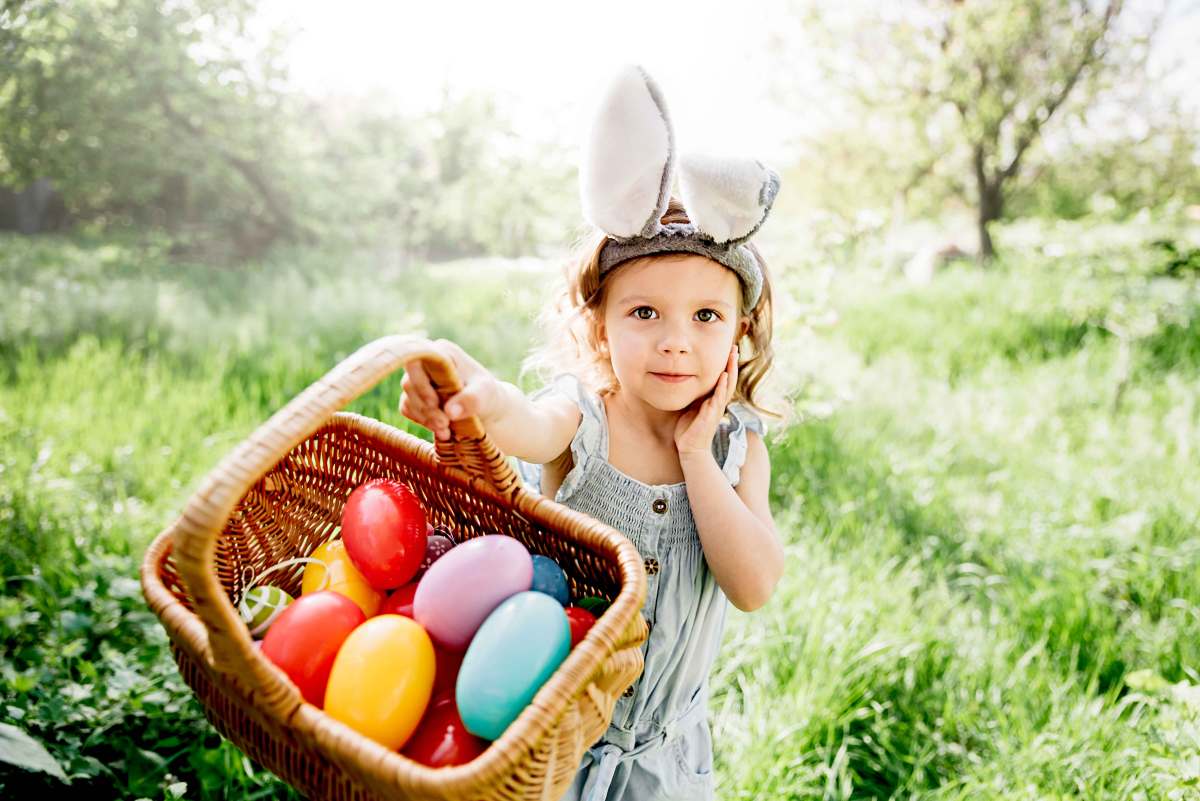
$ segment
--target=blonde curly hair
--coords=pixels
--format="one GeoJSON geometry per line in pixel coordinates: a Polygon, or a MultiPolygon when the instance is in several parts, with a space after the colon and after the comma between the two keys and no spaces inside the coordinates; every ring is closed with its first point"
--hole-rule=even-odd
{"type": "MultiPolygon", "coordinates": [[[[562,372],[572,372],[591,390],[602,396],[614,393],[619,385],[600,337],[609,277],[616,271],[600,276],[600,254],[609,237],[601,231],[593,230],[577,241],[563,269],[563,283],[553,300],[538,316],[538,323],[544,334],[544,343],[532,351],[522,363],[521,374],[535,374],[545,383],[562,372]]],[[[762,267],[763,285],[759,299],[753,308],[746,308],[744,294],[739,315],[748,319],[748,327],[738,344],[748,341],[749,349],[739,347],[738,378],[733,402],[741,402],[757,412],[778,419],[784,419],[781,413],[760,406],[756,401],[756,390],[773,365],[772,332],[772,294],[770,272],[754,244],[746,243],[762,267]]],[[[665,224],[690,222],[683,205],[672,197],[660,222],[665,224]]],[[[678,256],[672,252],[641,257],[635,261],[678,256]]]]}

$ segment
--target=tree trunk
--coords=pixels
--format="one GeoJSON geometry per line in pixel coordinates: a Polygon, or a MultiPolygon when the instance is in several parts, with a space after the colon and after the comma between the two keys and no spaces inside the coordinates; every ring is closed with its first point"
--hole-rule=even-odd
{"type": "Polygon", "coordinates": [[[1003,208],[1003,197],[1002,190],[1004,177],[1001,175],[989,176],[984,163],[984,152],[982,146],[977,145],[974,150],[974,167],[977,189],[977,223],[979,243],[978,258],[981,264],[990,263],[996,254],[989,230],[989,224],[1000,218],[1003,208]]]}
{"type": "Polygon", "coordinates": [[[977,213],[977,222],[979,242],[979,248],[978,252],[980,262],[985,264],[991,261],[995,255],[994,245],[988,229],[989,224],[999,216],[992,211],[991,205],[984,195],[980,198],[977,213]]]}

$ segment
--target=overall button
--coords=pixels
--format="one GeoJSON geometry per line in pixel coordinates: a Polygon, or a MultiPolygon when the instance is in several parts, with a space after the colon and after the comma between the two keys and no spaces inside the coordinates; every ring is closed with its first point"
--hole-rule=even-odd
{"type": "Polygon", "coordinates": [[[652,508],[655,513],[662,514],[666,512],[667,508],[667,500],[660,498],[653,501],[652,508]]]}
{"type": "Polygon", "coordinates": [[[644,560],[645,573],[646,572],[648,576],[656,575],[659,571],[659,563],[657,559],[649,558],[644,560]]]}

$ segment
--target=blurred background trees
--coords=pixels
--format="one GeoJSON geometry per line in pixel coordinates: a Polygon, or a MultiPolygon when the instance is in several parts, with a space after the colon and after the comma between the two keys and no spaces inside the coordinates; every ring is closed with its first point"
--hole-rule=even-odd
{"type": "Polygon", "coordinates": [[[421,118],[406,118],[388,108],[387,99],[316,102],[289,84],[285,61],[286,31],[264,29],[250,0],[30,0],[5,4],[0,20],[0,180],[0,227],[31,233],[70,226],[154,229],[169,235],[179,251],[238,260],[259,255],[275,243],[381,237],[410,254],[438,257],[484,252],[518,254],[550,236],[544,218],[553,217],[569,178],[564,157],[553,163],[553,147],[536,161],[512,144],[516,138],[490,97],[446,92],[441,108],[421,118]]]}
{"type": "Polygon", "coordinates": [[[956,204],[971,209],[978,252],[984,260],[995,254],[989,228],[997,219],[1036,215],[1077,218],[1095,210],[1126,217],[1144,209],[1177,209],[1200,200],[1200,141],[1195,110],[1190,111],[1147,67],[1164,26],[1185,24],[1197,11],[1183,4],[1084,0],[1024,0],[1020,2],[940,2],[889,4],[886,8],[854,1],[833,7],[810,0],[795,4],[795,29],[779,32],[772,43],[784,64],[792,53],[810,54],[818,60],[824,82],[818,87],[796,83],[786,69],[778,73],[778,96],[802,115],[823,114],[824,130],[800,143],[804,172],[797,176],[831,213],[847,220],[872,208],[878,221],[937,216],[956,204]]]}
{"type": "MultiPolygon", "coordinates": [[[[154,230],[170,238],[175,252],[234,260],[258,256],[277,243],[331,241],[380,244],[405,255],[436,259],[475,254],[521,255],[561,244],[578,222],[573,149],[561,130],[540,140],[518,132],[495,98],[480,90],[445,90],[439,106],[423,114],[403,113],[383,94],[316,98],[290,81],[287,30],[262,18],[253,0],[16,0],[0,14],[0,228],[33,232],[58,228],[154,230]]],[[[970,247],[987,259],[995,249],[989,231],[994,221],[1024,216],[1125,218],[1144,210],[1179,215],[1200,200],[1200,141],[1196,108],[1157,80],[1168,67],[1149,68],[1163,30],[1196,23],[1197,9],[1180,0],[1026,0],[1015,2],[828,3],[796,0],[783,24],[765,33],[778,100],[818,128],[797,137],[786,169],[791,193],[845,229],[859,231],[960,214],[973,218],[970,247]],[[791,66],[800,59],[818,62],[823,80],[809,84],[791,66]]]]}

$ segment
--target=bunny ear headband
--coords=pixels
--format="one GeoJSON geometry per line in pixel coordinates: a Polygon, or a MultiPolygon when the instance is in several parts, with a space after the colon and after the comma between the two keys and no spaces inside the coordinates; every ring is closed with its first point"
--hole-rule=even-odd
{"type": "Polygon", "coordinates": [[[622,263],[637,257],[664,252],[688,252],[706,256],[733,270],[741,279],[749,309],[758,302],[763,280],[760,263],[744,243],[759,229],[772,206],[781,182],[778,175],[756,160],[747,158],[722,158],[687,154],[679,158],[680,193],[691,223],[662,224],[674,178],[677,157],[674,134],[663,95],[656,84],[640,66],[623,67],[604,95],[592,124],[580,170],[581,197],[584,217],[609,237],[600,254],[600,276],[622,263]]]}

